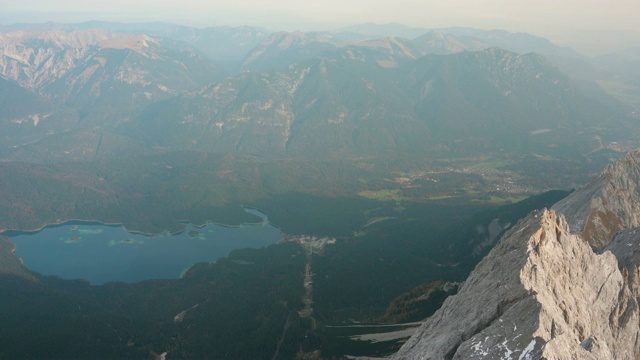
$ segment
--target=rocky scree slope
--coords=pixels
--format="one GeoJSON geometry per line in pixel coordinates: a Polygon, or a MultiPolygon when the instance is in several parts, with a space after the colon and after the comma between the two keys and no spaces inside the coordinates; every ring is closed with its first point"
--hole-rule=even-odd
{"type": "Polygon", "coordinates": [[[471,274],[457,295],[448,298],[443,305],[404,345],[392,359],[473,359],[477,358],[528,359],[630,359],[640,357],[640,314],[638,303],[640,292],[640,233],[637,228],[638,206],[636,189],[640,180],[640,171],[637,160],[640,152],[636,150],[608,168],[591,183],[557,204],[552,209],[533,212],[510,230],[471,274]]]}

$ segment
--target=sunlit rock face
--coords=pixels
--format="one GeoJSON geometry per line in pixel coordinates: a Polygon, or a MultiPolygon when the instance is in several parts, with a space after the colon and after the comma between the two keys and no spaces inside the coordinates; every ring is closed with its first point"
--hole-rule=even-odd
{"type": "Polygon", "coordinates": [[[640,244],[636,235],[625,233],[624,238],[614,240],[611,250],[598,254],[580,237],[569,232],[569,227],[564,218],[553,211],[544,210],[530,214],[508,233],[499,244],[477,267],[465,283],[458,295],[451,297],[395,355],[394,359],[429,359],[518,358],[529,359],[544,358],[571,359],[636,358],[640,353],[636,338],[639,334],[637,263],[636,258],[627,256],[624,247],[636,249],[640,244]],[[625,261],[619,268],[616,256],[625,256],[625,261]]]}
{"type": "Polygon", "coordinates": [[[635,228],[638,224],[638,196],[636,190],[639,178],[638,151],[634,151],[618,162],[610,166],[591,183],[548,210],[534,212],[514,226],[471,274],[457,295],[447,299],[444,304],[396,354],[393,359],[472,359],[476,358],[535,359],[631,359],[640,357],[638,300],[639,296],[640,230],[635,228]]]}
{"type": "Polygon", "coordinates": [[[610,242],[615,234],[622,230],[640,226],[640,166],[640,149],[629,153],[621,160],[609,166],[589,184],[579,189],[570,196],[554,205],[553,209],[560,213],[564,214],[573,232],[578,232],[593,246],[600,249],[610,242]]]}

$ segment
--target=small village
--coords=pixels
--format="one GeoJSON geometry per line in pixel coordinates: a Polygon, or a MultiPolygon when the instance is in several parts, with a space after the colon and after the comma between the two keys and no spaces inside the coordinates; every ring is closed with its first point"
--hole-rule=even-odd
{"type": "Polygon", "coordinates": [[[306,251],[308,255],[315,253],[321,253],[324,247],[327,245],[336,244],[336,238],[324,237],[318,237],[310,235],[284,235],[284,239],[283,242],[293,242],[297,243],[303,247],[306,251]]]}

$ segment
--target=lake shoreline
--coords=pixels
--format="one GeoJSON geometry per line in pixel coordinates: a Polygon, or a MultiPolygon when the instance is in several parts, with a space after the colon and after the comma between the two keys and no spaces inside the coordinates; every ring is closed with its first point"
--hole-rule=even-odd
{"type": "Polygon", "coordinates": [[[261,226],[270,225],[280,230],[279,227],[269,222],[266,214],[256,207],[245,205],[241,205],[242,209],[256,211],[264,216],[255,215],[263,218],[262,222],[241,223],[237,225],[218,223],[208,220],[201,224],[195,223],[188,220],[174,220],[183,225],[181,230],[172,232],[165,230],[155,233],[151,233],[127,228],[124,223],[120,223],[116,222],[112,223],[95,220],[71,219],[45,224],[35,229],[24,230],[16,229],[0,229],[0,236],[4,236],[10,238],[17,235],[24,234],[34,234],[40,232],[46,228],[51,227],[57,227],[71,225],[101,225],[113,227],[118,227],[122,226],[127,232],[134,234],[138,234],[150,237],[159,236],[164,234],[171,235],[178,235],[185,231],[187,225],[191,225],[197,228],[202,228],[210,224],[230,228],[240,228],[244,226],[261,226]]]}
{"type": "Polygon", "coordinates": [[[176,232],[165,231],[155,234],[130,231],[122,224],[105,223],[96,221],[71,220],[48,225],[34,231],[5,231],[0,235],[16,247],[15,255],[24,260],[25,267],[32,271],[48,276],[56,276],[62,279],[83,279],[93,286],[99,286],[109,282],[135,283],[153,279],[179,279],[197,263],[215,263],[218,259],[227,257],[233,251],[240,249],[255,249],[280,243],[283,237],[282,230],[269,224],[267,216],[255,209],[246,209],[261,218],[261,222],[244,223],[235,226],[223,225],[208,221],[202,225],[182,222],[183,230],[176,232]]]}

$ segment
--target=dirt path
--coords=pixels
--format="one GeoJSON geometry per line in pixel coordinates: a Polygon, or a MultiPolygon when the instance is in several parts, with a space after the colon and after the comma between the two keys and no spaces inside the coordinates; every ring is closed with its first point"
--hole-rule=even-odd
{"type": "Polygon", "coordinates": [[[313,316],[313,307],[312,309],[313,301],[312,297],[313,287],[313,283],[312,278],[313,274],[311,268],[311,255],[307,255],[307,260],[305,268],[305,280],[304,278],[305,295],[303,299],[305,306],[302,310],[299,311],[299,315],[303,318],[307,318],[313,316]]]}

